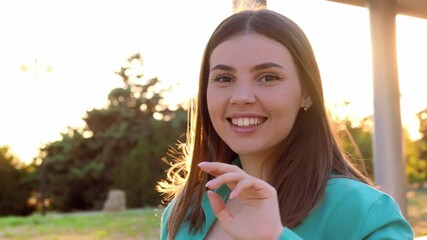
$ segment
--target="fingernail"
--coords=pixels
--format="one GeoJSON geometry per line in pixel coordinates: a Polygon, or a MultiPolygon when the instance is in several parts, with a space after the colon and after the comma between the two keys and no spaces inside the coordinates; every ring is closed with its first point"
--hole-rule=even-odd
{"type": "Polygon", "coordinates": [[[215,179],[211,179],[213,180],[208,181],[205,186],[206,187],[210,187],[215,181],[215,179]]]}
{"type": "Polygon", "coordinates": [[[206,162],[201,162],[199,163],[198,164],[199,168],[200,167],[206,164],[204,163],[206,162]]]}
{"type": "Polygon", "coordinates": [[[235,196],[235,192],[233,191],[232,190],[229,196],[229,199],[233,199],[235,196]]]}

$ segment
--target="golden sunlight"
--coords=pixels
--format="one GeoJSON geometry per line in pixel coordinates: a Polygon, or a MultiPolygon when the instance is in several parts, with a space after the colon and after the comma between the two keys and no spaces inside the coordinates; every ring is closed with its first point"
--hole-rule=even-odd
{"type": "MultiPolygon", "coordinates": [[[[13,152],[27,163],[37,156],[39,147],[46,142],[58,140],[61,132],[67,132],[67,126],[78,127],[83,125],[82,117],[91,109],[105,107],[109,90],[124,85],[114,73],[130,55],[140,52],[144,59],[144,73],[146,78],[157,77],[166,84],[174,85],[173,94],[164,100],[171,104],[187,100],[196,94],[200,63],[205,43],[220,20],[232,13],[232,0],[143,1],[131,0],[102,2],[102,7],[97,3],[83,0],[59,2],[52,0],[0,2],[0,23],[5,23],[0,46],[0,90],[0,108],[3,112],[0,124],[0,145],[10,145],[13,152]]],[[[348,102],[344,113],[356,118],[362,118],[372,114],[372,77],[368,10],[364,8],[353,7],[322,0],[269,0],[268,7],[288,16],[303,28],[311,41],[317,56],[323,80],[326,102],[332,107],[348,102]]],[[[423,91],[426,78],[424,58],[427,54],[427,20],[398,16],[398,40],[399,72],[402,96],[401,100],[403,125],[410,130],[412,136],[416,136],[417,124],[415,113],[427,107],[423,91]]]]}

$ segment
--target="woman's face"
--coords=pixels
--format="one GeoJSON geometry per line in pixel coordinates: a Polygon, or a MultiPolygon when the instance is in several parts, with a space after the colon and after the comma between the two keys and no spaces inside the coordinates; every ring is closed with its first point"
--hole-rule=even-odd
{"type": "Polygon", "coordinates": [[[299,110],[304,104],[301,87],[295,65],[287,48],[275,41],[258,34],[250,33],[229,39],[217,46],[213,51],[210,57],[210,70],[207,91],[207,102],[210,118],[217,133],[226,144],[243,159],[248,157],[265,159],[266,155],[288,135],[293,125],[299,110]]]}

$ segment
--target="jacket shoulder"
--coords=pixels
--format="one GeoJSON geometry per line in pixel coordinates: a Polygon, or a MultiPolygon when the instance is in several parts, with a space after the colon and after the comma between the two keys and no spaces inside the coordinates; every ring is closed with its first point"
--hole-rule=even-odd
{"type": "Polygon", "coordinates": [[[384,192],[369,185],[356,180],[340,177],[335,177],[328,180],[324,197],[303,222],[303,223],[294,230],[303,237],[311,237],[305,233],[310,232],[323,239],[362,239],[369,238],[373,236],[378,236],[371,239],[383,239],[389,237],[388,239],[411,239],[412,234],[412,230],[409,224],[403,216],[397,203],[391,196],[384,192]]]}

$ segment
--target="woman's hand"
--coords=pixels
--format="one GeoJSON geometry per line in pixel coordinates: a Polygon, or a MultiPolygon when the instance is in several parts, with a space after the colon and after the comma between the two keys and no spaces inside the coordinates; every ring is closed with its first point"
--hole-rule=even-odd
{"type": "Polygon", "coordinates": [[[225,183],[232,191],[228,199],[237,199],[243,204],[243,209],[234,215],[227,209],[225,204],[220,196],[212,191],[207,193],[212,209],[224,231],[234,239],[278,239],[283,230],[277,198],[276,190],[271,185],[260,179],[251,176],[238,167],[233,165],[215,162],[203,162],[198,165],[203,171],[215,177],[205,185],[210,189],[216,189],[225,183]]]}

